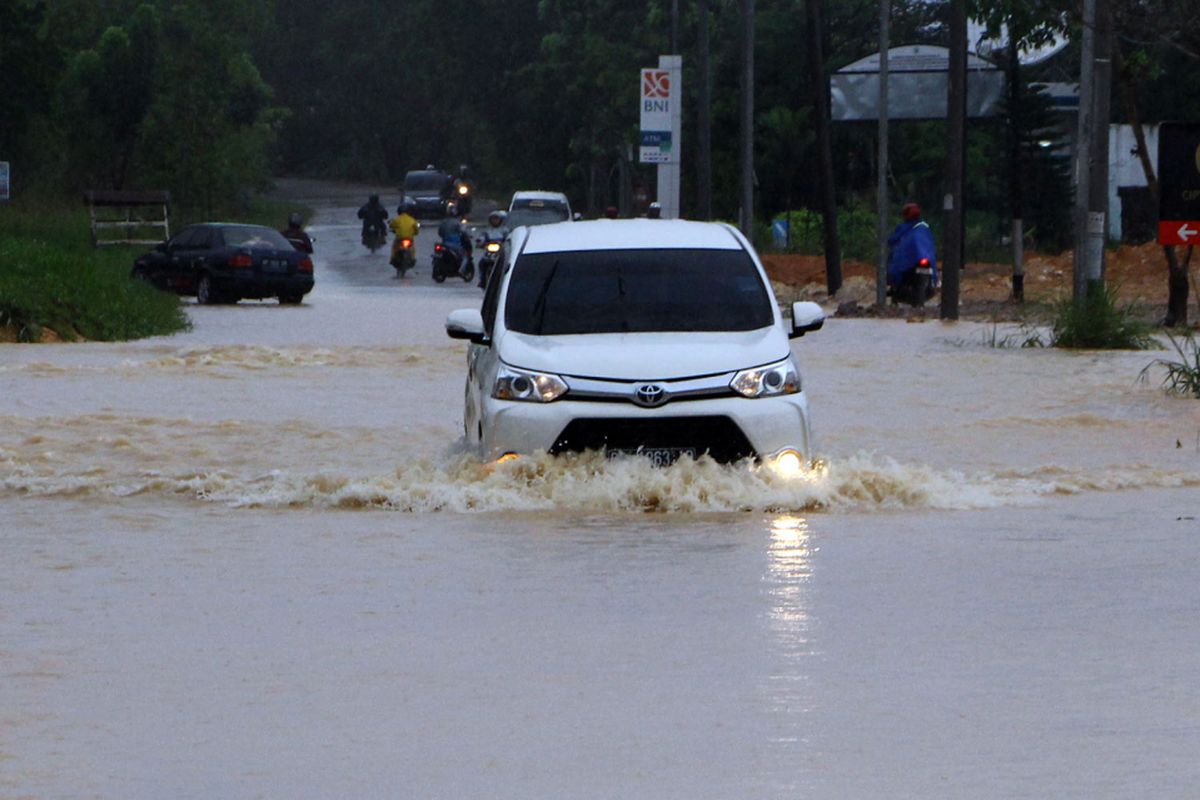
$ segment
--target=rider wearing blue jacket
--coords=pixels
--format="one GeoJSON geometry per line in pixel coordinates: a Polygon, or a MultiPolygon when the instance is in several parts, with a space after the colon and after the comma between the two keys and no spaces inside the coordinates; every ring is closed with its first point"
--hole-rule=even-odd
{"type": "Polygon", "coordinates": [[[903,302],[918,305],[929,299],[938,285],[938,276],[935,245],[931,229],[921,218],[921,210],[918,204],[909,201],[902,208],[903,221],[895,228],[888,240],[889,256],[887,271],[888,294],[898,303],[903,302]],[[923,258],[932,272],[924,297],[917,297],[916,270],[923,258]]]}

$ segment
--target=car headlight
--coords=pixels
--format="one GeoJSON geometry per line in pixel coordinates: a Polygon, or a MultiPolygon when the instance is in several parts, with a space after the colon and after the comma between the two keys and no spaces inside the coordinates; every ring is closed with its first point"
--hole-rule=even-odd
{"type": "Polygon", "coordinates": [[[801,382],[799,372],[793,360],[790,357],[782,361],[738,372],[730,383],[732,389],[743,396],[750,398],[766,397],[798,393],[801,389],[801,382]]]}
{"type": "Polygon", "coordinates": [[[538,373],[513,368],[506,365],[501,365],[497,375],[492,394],[495,399],[546,403],[554,401],[566,393],[569,387],[562,378],[554,374],[538,373]]]}

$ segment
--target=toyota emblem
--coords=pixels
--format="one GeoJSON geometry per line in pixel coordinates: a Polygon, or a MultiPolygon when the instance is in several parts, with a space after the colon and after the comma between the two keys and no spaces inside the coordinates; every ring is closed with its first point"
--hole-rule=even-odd
{"type": "Polygon", "coordinates": [[[651,384],[646,384],[638,387],[635,391],[635,402],[640,405],[646,407],[654,407],[662,404],[666,400],[667,396],[663,388],[657,385],[651,384]]]}

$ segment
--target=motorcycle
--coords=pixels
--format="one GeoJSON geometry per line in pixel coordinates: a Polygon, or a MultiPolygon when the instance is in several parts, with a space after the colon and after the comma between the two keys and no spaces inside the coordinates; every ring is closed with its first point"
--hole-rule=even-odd
{"type": "Polygon", "coordinates": [[[364,229],[362,235],[362,244],[369,249],[372,254],[376,253],[387,241],[387,233],[380,229],[370,228],[372,229],[364,229]]]}
{"type": "Polygon", "coordinates": [[[464,218],[468,217],[473,207],[473,194],[471,185],[463,179],[455,181],[453,189],[452,200],[457,207],[458,214],[464,218]]]}
{"type": "Polygon", "coordinates": [[[390,263],[395,268],[398,278],[403,278],[408,270],[415,267],[416,261],[414,242],[412,238],[405,237],[394,242],[390,263]]]}
{"type": "Polygon", "coordinates": [[[448,277],[456,276],[469,283],[474,277],[475,273],[474,262],[467,258],[464,251],[456,247],[439,242],[434,245],[432,276],[435,282],[442,283],[448,277]]]}
{"type": "Polygon", "coordinates": [[[479,268],[479,288],[486,289],[492,271],[496,263],[502,245],[502,241],[481,241],[480,244],[483,250],[483,254],[480,259],[479,268]]]}
{"type": "Polygon", "coordinates": [[[929,258],[921,258],[914,266],[903,274],[900,283],[889,288],[888,292],[895,304],[906,303],[916,308],[922,307],[935,294],[933,268],[929,258]]]}

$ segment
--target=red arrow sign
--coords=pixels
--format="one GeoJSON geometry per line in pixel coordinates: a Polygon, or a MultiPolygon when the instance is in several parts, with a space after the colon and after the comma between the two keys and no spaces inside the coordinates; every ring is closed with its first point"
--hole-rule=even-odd
{"type": "Polygon", "coordinates": [[[1164,245],[1193,245],[1200,244],[1200,220],[1183,221],[1178,219],[1170,221],[1160,221],[1159,228],[1158,243],[1164,245]]]}

